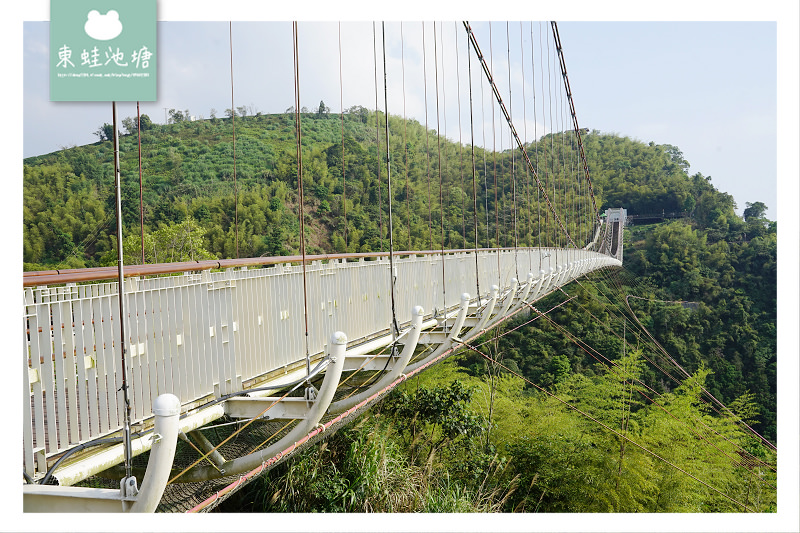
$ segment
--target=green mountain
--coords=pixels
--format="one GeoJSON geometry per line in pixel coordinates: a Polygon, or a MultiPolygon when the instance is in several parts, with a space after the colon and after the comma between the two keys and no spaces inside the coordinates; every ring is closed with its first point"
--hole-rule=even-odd
{"type": "MultiPolygon", "coordinates": [[[[549,215],[544,200],[517,151],[489,152],[440,138],[416,121],[389,116],[394,241],[397,249],[463,248],[475,246],[476,220],[479,247],[536,245],[542,234],[551,245],[564,240],[558,226],[563,225],[577,238],[587,239],[591,232],[591,205],[579,172],[561,172],[567,160],[579,170],[573,135],[551,134],[529,147],[530,157],[540,165],[540,178],[560,218],[549,215]],[[581,212],[581,219],[565,215],[581,212]]],[[[142,195],[145,233],[151,234],[192,217],[204,231],[204,250],[219,258],[236,257],[236,229],[241,257],[295,253],[299,252],[297,161],[294,114],[260,115],[190,122],[183,120],[161,127],[147,120],[141,136],[142,195]],[[233,129],[237,139],[234,162],[233,129]]],[[[302,113],[302,171],[307,233],[307,253],[388,250],[388,193],[384,118],[359,107],[343,115],[302,113]]],[[[61,266],[94,266],[110,264],[113,259],[115,224],[113,213],[113,149],[110,140],[25,160],[24,260],[27,269],[61,266]],[[67,198],[73,203],[62,211],[67,198]]],[[[134,132],[120,136],[124,235],[140,234],[139,139],[134,132]]],[[[111,135],[107,124],[97,132],[103,138],[111,135]]]]}

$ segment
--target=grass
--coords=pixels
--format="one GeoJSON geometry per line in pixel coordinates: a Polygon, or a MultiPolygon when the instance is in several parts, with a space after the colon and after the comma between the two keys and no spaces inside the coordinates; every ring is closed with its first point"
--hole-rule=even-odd
{"type": "Polygon", "coordinates": [[[464,482],[449,474],[442,461],[432,457],[425,465],[412,464],[396,431],[386,416],[370,414],[362,418],[353,426],[341,430],[323,442],[308,448],[253,483],[239,494],[220,505],[222,512],[319,512],[398,513],[421,512],[439,513],[500,512],[517,484],[515,478],[510,485],[495,484],[495,480],[503,475],[504,466],[494,462],[478,487],[467,487],[464,482]]]}

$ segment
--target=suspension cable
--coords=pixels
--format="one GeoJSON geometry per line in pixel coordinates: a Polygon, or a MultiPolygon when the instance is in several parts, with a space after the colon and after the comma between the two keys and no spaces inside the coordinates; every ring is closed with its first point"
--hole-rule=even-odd
{"type": "MultiPolygon", "coordinates": [[[[539,147],[538,124],[536,106],[535,62],[534,46],[533,25],[531,20],[531,63],[532,79],[533,101],[534,127],[535,156],[537,173],[539,169],[539,147]]],[[[539,270],[542,271],[542,255],[541,251],[542,245],[541,195],[540,191],[537,187],[537,237],[538,247],[540,251],[538,255],[539,259],[539,270]]],[[[541,45],[540,47],[540,59],[541,57],[541,45]]]]}
{"type": "Polygon", "coordinates": [[[476,276],[476,290],[478,298],[478,306],[481,307],[481,299],[479,275],[478,245],[478,229],[477,196],[476,178],[475,155],[474,127],[473,114],[472,76],[471,73],[471,54],[468,45],[467,49],[468,63],[469,97],[470,115],[471,153],[472,180],[473,198],[473,214],[474,232],[474,248],[476,276]]]}
{"type": "Polygon", "coordinates": [[[456,341],[466,348],[476,353],[485,359],[524,381],[558,402],[612,433],[621,439],[628,442],[658,460],[693,479],[707,488],[715,492],[735,504],[751,512],[755,511],[726,493],[702,480],[665,458],[659,455],[611,427],[577,407],[542,387],[534,383],[520,374],[510,369],[498,361],[474,347],[462,341],[456,341]]]}
{"type": "MultiPolygon", "coordinates": [[[[510,167],[507,171],[505,158],[500,157],[498,180],[499,186],[498,190],[500,205],[500,214],[502,227],[500,245],[503,249],[513,246],[513,239],[508,229],[509,221],[508,195],[506,192],[506,184],[504,181],[508,182],[510,191],[511,187],[510,167]]],[[[499,131],[498,154],[502,154],[505,152],[504,147],[504,138],[505,128],[499,127],[499,131]]]]}
{"type": "Polygon", "coordinates": [[[233,66],[232,30],[232,22],[229,20],[229,38],[230,60],[231,97],[231,111],[232,127],[233,149],[233,172],[234,184],[235,236],[236,243],[235,244],[236,258],[239,259],[238,213],[238,191],[236,167],[236,148],[235,121],[236,111],[234,105],[234,89],[233,66]]]}
{"type": "Polygon", "coordinates": [[[299,65],[299,54],[297,21],[293,21],[293,30],[294,66],[295,100],[295,121],[297,168],[297,173],[299,196],[299,205],[298,209],[300,238],[300,243],[302,259],[304,311],[305,339],[306,365],[307,375],[311,373],[310,362],[308,316],[307,286],[306,263],[306,253],[304,223],[304,192],[302,170],[301,131],[300,96],[299,65]]]}
{"type": "Polygon", "coordinates": [[[389,267],[391,303],[393,333],[396,338],[400,332],[397,322],[395,300],[395,284],[396,280],[394,270],[393,247],[393,223],[392,200],[390,155],[389,133],[388,95],[387,82],[386,52],[385,33],[385,24],[382,20],[383,69],[384,79],[384,106],[385,128],[386,150],[387,182],[388,221],[389,239],[389,267]]]}
{"type": "MultiPolygon", "coordinates": [[[[547,66],[548,72],[547,81],[548,95],[547,97],[548,105],[550,152],[549,162],[550,164],[550,180],[552,184],[553,202],[553,211],[554,217],[558,217],[555,211],[555,205],[557,205],[556,190],[556,183],[557,177],[555,159],[556,156],[554,142],[556,128],[553,119],[553,108],[552,85],[550,59],[551,61],[550,45],[549,36],[546,40],[547,50],[547,66]]],[[[555,260],[557,266],[559,265],[558,256],[561,245],[560,235],[554,230],[553,237],[553,241],[555,260]]]]}
{"type": "MultiPolygon", "coordinates": [[[[470,37],[470,41],[480,61],[486,76],[495,96],[498,105],[503,113],[513,137],[520,148],[528,166],[533,172],[539,187],[543,187],[529,157],[518,135],[505,106],[492,76],[490,67],[486,63],[476,39],[468,21],[463,22],[466,31],[470,37]]],[[[543,196],[554,217],[554,219],[566,237],[571,241],[572,239],[560,218],[555,211],[554,207],[548,196],[546,191],[543,191],[543,196]]]]}
{"type": "MultiPolygon", "coordinates": [[[[525,86],[525,62],[523,40],[523,24],[520,20],[520,63],[521,67],[523,114],[523,141],[526,146],[528,145],[527,126],[527,112],[525,86]]],[[[526,167],[525,180],[525,188],[528,222],[526,234],[527,238],[526,240],[529,251],[529,268],[531,268],[532,262],[532,244],[531,240],[532,236],[531,219],[530,190],[529,186],[530,180],[530,171],[526,167]]]]}
{"type": "Polygon", "coordinates": [[[407,127],[406,108],[405,73],[403,22],[400,20],[401,52],[402,93],[403,95],[403,123],[404,127],[403,132],[404,160],[406,195],[407,226],[408,228],[408,250],[412,250],[411,231],[411,220],[410,199],[409,184],[408,161],[407,127]]]}
{"type": "Polygon", "coordinates": [[[344,118],[343,95],[342,55],[341,34],[341,21],[339,21],[338,26],[339,77],[340,93],[341,138],[342,146],[341,154],[342,166],[342,180],[343,192],[342,199],[344,219],[344,231],[345,253],[348,249],[348,233],[347,216],[346,187],[345,154],[345,139],[344,118]]]}
{"type": "Polygon", "coordinates": [[[141,264],[144,266],[145,262],[144,231],[143,190],[142,167],[141,129],[141,118],[139,101],[137,101],[137,134],[138,156],[138,163],[140,198],[140,220],[141,242],[141,264]]]}
{"type": "Polygon", "coordinates": [[[425,107],[425,126],[426,148],[426,172],[428,189],[429,239],[429,250],[433,251],[433,231],[432,218],[431,195],[430,172],[430,158],[429,137],[428,114],[427,85],[427,58],[425,34],[425,22],[422,20],[422,36],[423,58],[424,101],[425,107]]]}
{"type": "MultiPolygon", "coordinates": [[[[512,216],[514,251],[514,257],[516,277],[519,281],[518,254],[518,239],[517,216],[516,184],[515,161],[515,151],[512,147],[511,152],[511,170],[512,192],[512,203],[513,211],[512,216]]],[[[508,61],[509,99],[509,116],[512,117],[512,103],[511,63],[510,48],[510,39],[509,24],[506,20],[507,59],[508,61]]]]}
{"type": "Polygon", "coordinates": [[[436,31],[436,22],[433,23],[434,45],[434,49],[436,100],[437,130],[438,173],[439,175],[439,200],[441,228],[441,254],[442,276],[442,287],[443,313],[446,313],[446,283],[445,266],[444,243],[445,239],[444,222],[444,211],[445,209],[443,201],[442,182],[441,149],[441,134],[439,122],[439,95],[438,72],[438,57],[436,31]]]}
{"type": "MultiPolygon", "coordinates": [[[[540,76],[542,115],[544,130],[541,141],[543,156],[542,166],[544,167],[545,171],[544,179],[545,183],[545,188],[547,188],[549,182],[550,174],[548,166],[548,159],[547,146],[545,138],[547,129],[547,115],[545,105],[545,94],[544,59],[543,55],[544,47],[542,44],[542,29],[541,22],[539,22],[539,36],[540,76]]],[[[552,238],[550,234],[550,214],[549,210],[545,210],[545,245],[549,247],[552,245],[552,238]]],[[[540,187],[540,204],[541,202],[541,193],[543,192],[540,187]]],[[[537,172],[539,168],[537,161],[537,172]]],[[[537,143],[537,150],[540,144],[537,143]]]]}
{"type": "MultiPolygon", "coordinates": [[[[443,125],[439,132],[439,122],[438,89],[439,85],[437,81],[437,147],[439,154],[440,205],[442,206],[441,212],[442,216],[442,241],[447,243],[447,249],[455,248],[449,231],[445,232],[444,227],[444,216],[443,176],[447,175],[448,166],[447,147],[448,149],[447,136],[447,115],[446,92],[446,74],[445,70],[446,64],[444,57],[443,31],[442,22],[439,23],[440,31],[438,35],[438,43],[441,50],[442,60],[441,64],[442,76],[441,90],[442,94],[442,100],[441,113],[443,125]],[[446,142],[442,148],[440,141],[443,136],[446,142]],[[444,159],[442,162],[442,152],[444,152],[444,159]]],[[[436,25],[434,22],[434,34],[436,25]]],[[[437,70],[437,79],[438,81],[438,67],[437,70]]]]}
{"type": "Polygon", "coordinates": [[[578,123],[566,68],[558,27],[556,21],[551,21],[554,39],[559,58],[564,84],[566,91],[576,134],[582,162],[583,162],[586,181],[592,202],[594,213],[594,219],[599,224],[600,220],[586,158],[582,141],[580,128],[578,123]]]}
{"type": "MultiPolygon", "coordinates": [[[[556,94],[556,104],[557,108],[556,119],[559,143],[558,150],[558,157],[557,161],[559,170],[558,174],[561,178],[561,182],[559,190],[562,196],[563,211],[565,214],[565,223],[569,226],[568,214],[572,212],[569,209],[569,197],[567,185],[568,183],[565,140],[564,131],[564,119],[563,90],[559,89],[556,94]]],[[[564,263],[569,262],[570,249],[567,244],[566,256],[564,263]]]]}
{"type": "Polygon", "coordinates": [[[380,128],[378,116],[378,78],[377,55],[376,32],[375,22],[373,20],[373,46],[374,68],[375,106],[376,138],[376,152],[377,174],[378,209],[379,219],[379,238],[381,251],[384,251],[383,237],[384,233],[383,228],[382,194],[381,191],[381,173],[380,140],[379,138],[380,128]]]}
{"type": "MultiPolygon", "coordinates": [[[[492,113],[493,167],[494,183],[495,205],[495,240],[498,280],[498,286],[502,286],[501,280],[500,255],[499,219],[498,187],[497,166],[496,132],[495,130],[496,124],[494,108],[494,102],[492,102],[492,113]]],[[[493,66],[492,31],[491,21],[489,21],[490,62],[493,66]]],[[[480,52],[478,56],[480,59],[480,52]]]]}
{"type": "MultiPolygon", "coordinates": [[[[454,33],[455,41],[456,63],[457,94],[458,112],[459,149],[459,166],[462,192],[464,188],[463,148],[461,115],[460,82],[459,56],[458,51],[458,37],[457,24],[454,20],[454,33]]],[[[466,209],[465,200],[465,196],[461,194],[462,200],[462,206],[461,210],[462,220],[462,232],[463,248],[467,248],[466,231],[466,217],[465,213],[466,209]]]]}
{"type": "Polygon", "coordinates": [[[131,477],[132,459],[131,436],[131,407],[128,389],[128,363],[127,359],[128,347],[127,338],[125,330],[126,314],[124,306],[125,301],[124,292],[124,264],[122,230],[121,186],[119,154],[119,144],[117,124],[116,101],[112,101],[113,142],[117,229],[118,295],[119,316],[121,385],[117,392],[121,391],[123,398],[123,427],[124,459],[126,478],[131,477]]]}
{"type": "Polygon", "coordinates": [[[485,125],[486,119],[485,106],[484,81],[482,77],[480,80],[481,96],[481,110],[482,146],[484,198],[484,210],[486,222],[486,249],[491,248],[490,239],[489,206],[489,191],[487,179],[488,177],[488,171],[486,154],[487,150],[486,139],[486,130],[485,125]]]}
{"type": "MultiPolygon", "coordinates": [[[[574,336],[563,326],[554,321],[551,317],[547,316],[536,308],[528,304],[530,308],[538,314],[537,318],[543,317],[574,344],[597,361],[619,376],[623,377],[618,371],[619,364],[615,361],[608,358],[584,341],[574,336]]],[[[752,468],[756,463],[771,470],[775,470],[771,465],[755,457],[729,438],[708,426],[700,419],[693,420],[710,432],[726,441],[737,449],[742,462],[752,468]]],[[[693,433],[732,461],[736,459],[717,446],[693,427],[683,421],[641,390],[637,388],[637,392],[652,404],[658,407],[693,433]]],[[[656,397],[663,396],[638,378],[633,378],[629,380],[632,386],[635,383],[648,390],[656,397]]],[[[759,480],[770,486],[774,486],[765,480],[759,480]]],[[[567,301],[573,300],[574,296],[567,301]]],[[[601,325],[606,325],[600,322],[601,325]]]]}

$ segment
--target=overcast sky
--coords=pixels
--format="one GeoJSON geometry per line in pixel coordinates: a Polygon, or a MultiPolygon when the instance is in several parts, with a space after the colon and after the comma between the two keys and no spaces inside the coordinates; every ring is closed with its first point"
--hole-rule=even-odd
{"type": "MultiPolygon", "coordinates": [[[[740,214],[748,202],[762,201],[769,207],[768,218],[777,218],[777,23],[771,22],[565,22],[558,24],[580,126],[651,142],[678,146],[691,165],[690,171],[710,175],[716,187],[735,196],[740,214]]],[[[141,110],[156,122],[164,123],[167,108],[189,109],[192,115],[208,117],[214,108],[220,117],[231,104],[229,22],[159,22],[158,33],[158,101],[141,103],[141,110]]],[[[49,23],[43,22],[24,23],[24,156],[40,155],[73,145],[95,142],[94,130],[112,118],[108,103],[49,102],[49,23]]],[[[555,51],[547,23],[493,22],[491,56],[487,23],[472,23],[486,56],[494,62],[498,84],[507,95],[507,30],[513,68],[512,114],[520,135],[527,130],[530,140],[552,129],[564,129],[563,123],[546,123],[541,112],[534,122],[533,89],[549,93],[550,87],[541,88],[539,76],[551,78],[554,89],[560,89],[555,58],[548,59],[555,51]],[[526,90],[526,121],[522,122],[521,95],[526,90]]],[[[282,112],[293,103],[292,31],[290,23],[233,22],[234,106],[249,105],[264,113],[282,112]]],[[[386,23],[389,112],[425,120],[421,22],[404,22],[402,42],[399,22],[386,23]]],[[[338,23],[299,23],[301,105],[315,110],[322,99],[335,112],[340,111],[338,23]]],[[[461,98],[462,140],[468,135],[466,43],[462,26],[451,21],[437,26],[440,86],[444,86],[440,129],[458,141],[458,94],[461,98]]],[[[343,106],[375,106],[372,22],[344,22],[342,28],[343,106]]],[[[435,128],[433,23],[425,26],[429,124],[435,128]]],[[[118,103],[118,117],[136,116],[135,103],[118,103]]],[[[381,68],[381,24],[377,23],[378,64],[381,68]]],[[[382,75],[379,71],[379,108],[383,108],[382,75]]]]}

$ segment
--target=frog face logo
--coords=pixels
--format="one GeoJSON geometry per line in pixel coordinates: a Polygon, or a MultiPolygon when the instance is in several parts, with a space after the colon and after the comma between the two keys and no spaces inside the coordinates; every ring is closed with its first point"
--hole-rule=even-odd
{"type": "Polygon", "coordinates": [[[84,30],[88,36],[96,40],[107,41],[115,38],[121,34],[123,27],[120,21],[118,12],[114,10],[109,10],[106,15],[101,15],[97,10],[93,10],[88,13],[86,22],[84,26],[84,30]]]}

